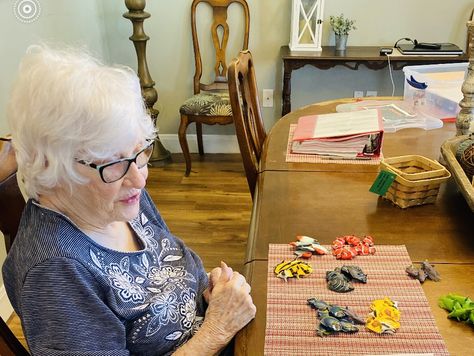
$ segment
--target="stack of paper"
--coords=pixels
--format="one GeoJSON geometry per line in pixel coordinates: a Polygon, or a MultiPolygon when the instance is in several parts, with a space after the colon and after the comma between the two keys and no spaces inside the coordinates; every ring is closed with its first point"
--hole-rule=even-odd
{"type": "Polygon", "coordinates": [[[304,116],[300,118],[293,136],[292,153],[309,154],[313,154],[328,158],[341,159],[369,159],[379,156],[381,151],[383,132],[382,115],[378,109],[372,109],[360,111],[319,115],[304,116]]]}

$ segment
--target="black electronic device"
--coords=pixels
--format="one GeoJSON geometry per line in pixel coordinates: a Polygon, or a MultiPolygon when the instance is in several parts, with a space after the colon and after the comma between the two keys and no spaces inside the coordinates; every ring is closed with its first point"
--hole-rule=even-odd
{"type": "Polygon", "coordinates": [[[402,55],[426,55],[439,56],[448,55],[452,56],[457,55],[463,55],[463,50],[456,45],[451,43],[439,43],[419,42],[415,39],[413,40],[409,38],[401,38],[396,41],[393,47],[398,49],[402,55]],[[411,42],[408,44],[399,44],[400,41],[404,41],[411,42]]]}
{"type": "Polygon", "coordinates": [[[431,43],[419,42],[415,42],[415,46],[416,48],[427,49],[432,49],[436,50],[441,49],[441,44],[439,43],[431,43]]]}
{"type": "Polygon", "coordinates": [[[393,50],[393,48],[381,48],[380,50],[380,54],[381,56],[385,55],[392,54],[393,50]]]}
{"type": "Polygon", "coordinates": [[[404,55],[437,55],[441,56],[446,55],[463,55],[463,50],[456,45],[451,43],[440,43],[438,48],[434,48],[420,47],[418,42],[418,45],[412,44],[397,44],[397,49],[404,55]]]}

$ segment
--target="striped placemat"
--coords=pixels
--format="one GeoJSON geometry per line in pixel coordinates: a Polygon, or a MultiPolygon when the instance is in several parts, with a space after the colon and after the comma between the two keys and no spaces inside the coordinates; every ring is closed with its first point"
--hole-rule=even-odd
{"type": "Polygon", "coordinates": [[[411,353],[442,355],[450,355],[436,325],[427,300],[419,282],[407,276],[404,269],[412,263],[405,246],[378,245],[376,255],[366,256],[359,256],[349,261],[336,260],[332,255],[314,256],[307,260],[313,268],[313,273],[301,279],[291,279],[287,282],[274,276],[273,267],[283,260],[293,259],[293,252],[291,246],[283,244],[270,244],[269,248],[267,280],[268,284],[265,347],[265,355],[381,355],[411,353]],[[359,332],[352,334],[341,333],[324,337],[317,336],[315,330],[318,324],[315,311],[307,305],[307,298],[314,297],[324,300],[329,303],[349,307],[361,316],[367,316],[371,302],[376,299],[381,299],[386,296],[397,302],[401,313],[401,327],[394,335],[379,335],[369,331],[362,325],[359,332]],[[326,288],[325,272],[345,264],[359,265],[369,275],[367,284],[353,283],[355,290],[348,293],[335,293],[326,288]]]}
{"type": "Polygon", "coordinates": [[[295,124],[290,124],[289,134],[287,146],[286,158],[286,162],[314,163],[326,163],[339,164],[362,165],[378,165],[383,158],[381,153],[379,157],[375,157],[372,159],[361,159],[357,160],[347,159],[330,159],[321,157],[317,155],[307,154],[297,154],[291,152],[291,147],[293,135],[295,129],[297,125],[295,124]]]}

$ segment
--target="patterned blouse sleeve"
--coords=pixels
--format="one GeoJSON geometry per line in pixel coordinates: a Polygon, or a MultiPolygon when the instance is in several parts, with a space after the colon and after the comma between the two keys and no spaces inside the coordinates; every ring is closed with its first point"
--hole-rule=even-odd
{"type": "Polygon", "coordinates": [[[126,334],[124,326],[102,300],[103,295],[95,278],[81,265],[73,260],[65,258],[54,258],[34,267],[27,275],[22,290],[20,312],[24,330],[32,354],[58,356],[68,355],[73,356],[126,356],[130,354],[126,347],[126,334]]]}

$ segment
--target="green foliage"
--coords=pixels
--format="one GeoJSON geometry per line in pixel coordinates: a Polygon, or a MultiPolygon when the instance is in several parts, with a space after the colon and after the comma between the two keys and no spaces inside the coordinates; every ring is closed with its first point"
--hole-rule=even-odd
{"type": "Polygon", "coordinates": [[[344,17],[344,14],[343,16],[342,12],[340,16],[330,16],[330,24],[333,30],[336,35],[346,35],[350,32],[349,31],[357,28],[353,25],[355,24],[355,20],[352,20],[344,17]]]}

